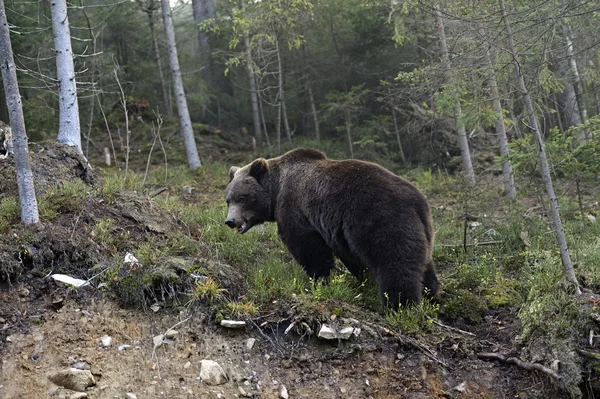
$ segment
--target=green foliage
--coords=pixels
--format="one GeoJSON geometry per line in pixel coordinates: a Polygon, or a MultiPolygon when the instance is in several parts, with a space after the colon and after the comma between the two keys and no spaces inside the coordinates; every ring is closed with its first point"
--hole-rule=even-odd
{"type": "Polygon", "coordinates": [[[359,288],[358,290],[356,279],[352,278],[344,272],[343,274],[334,275],[327,281],[319,280],[315,281],[311,279],[311,293],[315,301],[330,301],[328,300],[350,302],[356,301],[356,298],[359,293],[359,288]]]}
{"type": "Polygon", "coordinates": [[[82,180],[76,179],[64,181],[53,186],[47,190],[41,202],[40,208],[42,209],[41,213],[43,217],[51,219],[62,213],[76,213],[82,210],[86,199],[90,194],[90,187],[85,184],[82,180]]]}
{"type": "Polygon", "coordinates": [[[210,301],[211,302],[222,298],[225,290],[219,287],[218,283],[210,278],[208,278],[199,282],[194,286],[192,295],[194,299],[206,301],[210,301]]]}
{"type": "Polygon", "coordinates": [[[400,306],[398,310],[390,310],[386,311],[386,320],[394,329],[399,329],[402,334],[416,334],[425,331],[430,331],[434,319],[436,319],[439,309],[439,305],[432,303],[429,299],[424,299],[419,305],[405,307],[400,306]]]}
{"type": "Polygon", "coordinates": [[[0,200],[0,235],[5,233],[15,224],[19,222],[20,216],[20,205],[16,197],[5,197],[0,200]]]}

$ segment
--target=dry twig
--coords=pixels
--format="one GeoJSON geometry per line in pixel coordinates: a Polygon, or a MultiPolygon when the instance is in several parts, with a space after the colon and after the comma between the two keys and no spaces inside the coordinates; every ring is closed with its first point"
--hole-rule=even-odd
{"type": "Polygon", "coordinates": [[[536,370],[541,372],[551,377],[556,380],[560,380],[562,377],[553,370],[540,364],[529,362],[522,361],[515,357],[507,357],[499,353],[478,353],[477,357],[481,359],[502,361],[502,362],[514,364],[529,371],[536,370]]]}

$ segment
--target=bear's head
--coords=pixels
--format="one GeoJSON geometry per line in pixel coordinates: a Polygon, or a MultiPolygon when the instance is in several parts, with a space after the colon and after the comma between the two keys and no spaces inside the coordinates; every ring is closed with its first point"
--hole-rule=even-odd
{"type": "Polygon", "coordinates": [[[229,172],[229,183],[226,190],[226,201],[228,205],[228,213],[225,224],[231,228],[236,228],[241,235],[246,232],[253,226],[264,222],[270,219],[270,186],[268,180],[268,165],[266,159],[260,158],[241,168],[237,167],[232,167],[229,172]]]}

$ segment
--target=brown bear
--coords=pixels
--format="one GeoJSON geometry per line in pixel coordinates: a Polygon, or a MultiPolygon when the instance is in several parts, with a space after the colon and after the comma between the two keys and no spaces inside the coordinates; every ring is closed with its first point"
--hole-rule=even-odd
{"type": "Polygon", "coordinates": [[[279,157],[267,160],[260,158],[241,168],[232,167],[229,172],[229,182],[226,192],[228,214],[225,223],[243,234],[255,225],[268,221],[277,221],[279,236],[297,261],[314,278],[327,277],[334,266],[334,255],[338,257],[359,280],[367,268],[377,281],[382,302],[395,309],[400,305],[420,303],[425,286],[432,296],[438,292],[438,283],[432,259],[433,231],[428,202],[415,186],[376,164],[355,160],[330,160],[320,151],[300,147],[279,157]]]}

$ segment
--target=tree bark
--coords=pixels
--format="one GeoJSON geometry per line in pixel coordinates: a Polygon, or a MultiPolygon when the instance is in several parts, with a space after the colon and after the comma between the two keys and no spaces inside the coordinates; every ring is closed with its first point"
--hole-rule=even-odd
{"type": "Polygon", "coordinates": [[[289,144],[292,144],[291,132],[288,120],[286,103],[285,99],[285,95],[283,73],[283,66],[279,42],[277,34],[275,34],[275,42],[277,58],[278,66],[279,103],[280,105],[287,139],[289,144]]]}
{"type": "MultiPolygon", "coordinates": [[[[512,166],[507,157],[509,153],[508,142],[504,121],[504,114],[499,94],[497,76],[497,72],[493,66],[489,52],[489,46],[485,51],[485,60],[487,71],[489,75],[488,82],[493,109],[496,114],[495,130],[499,141],[499,146],[500,154],[503,158],[502,165],[505,194],[513,200],[516,196],[516,190],[514,182],[512,166]]],[[[481,37],[485,37],[484,27],[480,27],[480,33],[481,37]]]]}
{"type": "Polygon", "coordinates": [[[55,45],[58,86],[59,108],[59,124],[58,141],[65,144],[76,147],[82,153],[81,140],[81,135],[76,81],[75,76],[72,50],[66,0],[55,0],[51,2],[51,9],[54,41],[55,45]]]}
{"type": "Polygon", "coordinates": [[[353,142],[351,132],[351,118],[350,111],[347,109],[344,110],[345,124],[346,130],[348,143],[350,152],[350,157],[354,159],[353,146],[353,142]]]}
{"type": "MultiPolygon", "coordinates": [[[[467,185],[471,186],[475,185],[475,176],[472,164],[468,140],[464,124],[461,122],[462,116],[461,106],[459,100],[457,99],[454,106],[454,111],[458,133],[458,144],[461,152],[461,156],[467,185]]],[[[455,83],[451,69],[445,34],[445,30],[442,15],[439,4],[437,2],[434,7],[435,8],[436,24],[445,70],[447,82],[451,84],[455,83]]]]}
{"type": "Polygon", "coordinates": [[[318,114],[316,106],[314,99],[311,80],[310,75],[310,69],[307,56],[306,45],[302,43],[302,54],[305,71],[305,76],[306,86],[310,108],[314,126],[315,132],[315,139],[320,142],[320,130],[318,114]]]}
{"type": "MultiPolygon", "coordinates": [[[[255,137],[259,144],[262,140],[262,135],[260,119],[257,87],[256,80],[253,68],[253,62],[251,52],[249,32],[244,32],[244,49],[247,67],[251,99],[252,113],[255,137]]],[[[244,0],[240,0],[242,10],[245,6],[244,0]]]]}
{"type": "Polygon", "coordinates": [[[582,294],[571,262],[564,230],[560,216],[558,200],[555,194],[551,177],[550,170],[545,151],[545,144],[534,111],[533,103],[526,86],[520,64],[518,55],[512,34],[511,25],[508,19],[506,9],[504,4],[504,0],[498,0],[499,5],[506,32],[509,50],[513,60],[515,70],[518,80],[518,88],[523,96],[528,114],[530,124],[533,130],[537,145],[540,161],[542,176],[550,205],[552,218],[560,251],[563,268],[567,281],[573,285],[577,294],[582,294]]]}
{"type": "Polygon", "coordinates": [[[30,163],[24,119],[21,98],[18,85],[16,70],[14,62],[8,24],[4,4],[4,0],[0,0],[0,64],[13,138],[14,154],[21,210],[21,217],[24,224],[31,224],[39,222],[38,208],[30,163]]]}
{"type": "Polygon", "coordinates": [[[562,25],[563,32],[566,42],[566,49],[572,75],[573,85],[577,107],[579,111],[579,114],[583,123],[588,123],[588,118],[583,95],[583,89],[576,59],[574,53],[574,49],[572,41],[572,30],[570,26],[566,25],[562,25]]]}
{"type": "Polygon", "coordinates": [[[401,141],[400,137],[400,133],[397,121],[396,112],[392,107],[392,114],[394,126],[395,134],[398,146],[402,161],[403,164],[406,164],[406,160],[401,141]]]}
{"type": "Polygon", "coordinates": [[[213,0],[192,0],[193,15],[197,30],[198,42],[202,63],[202,72],[208,82],[214,79],[211,53],[211,49],[208,36],[206,32],[198,27],[206,20],[216,18],[215,4],[213,0]]]}
{"type": "Polygon", "coordinates": [[[186,152],[189,168],[194,170],[202,166],[199,158],[186,99],[178,59],[174,30],[170,5],[167,0],[161,0],[167,45],[169,50],[169,57],[174,90],[176,97],[176,102],[181,128],[181,132],[186,152]]]}
{"type": "Polygon", "coordinates": [[[158,72],[161,89],[161,92],[166,114],[171,117],[173,114],[170,104],[167,92],[167,86],[165,82],[162,66],[162,62],[156,30],[155,15],[157,8],[154,0],[149,0],[147,5],[144,9],[148,16],[154,57],[158,72]]]}

